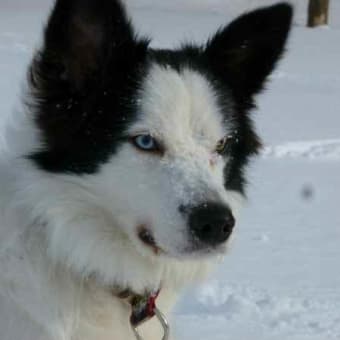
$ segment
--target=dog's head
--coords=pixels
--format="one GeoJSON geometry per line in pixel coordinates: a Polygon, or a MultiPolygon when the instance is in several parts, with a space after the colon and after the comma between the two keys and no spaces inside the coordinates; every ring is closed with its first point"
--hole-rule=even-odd
{"type": "MultiPolygon", "coordinates": [[[[68,191],[87,192],[75,197],[91,210],[96,209],[106,216],[107,224],[104,230],[91,230],[97,234],[95,249],[99,249],[109,233],[125,235],[141,255],[181,257],[222,253],[235,224],[237,207],[244,194],[244,170],[250,156],[257,153],[260,143],[252,124],[249,111],[254,107],[253,98],[263,87],[265,81],[282,54],[290,26],[292,13],[291,7],[283,3],[246,14],[219,31],[203,46],[187,45],[175,50],[158,50],[149,48],[148,41],[137,37],[120,3],[115,0],[58,0],[46,28],[43,47],[33,62],[30,74],[30,81],[34,102],[35,121],[41,133],[42,146],[29,157],[41,173],[48,174],[49,181],[67,182],[68,191]]],[[[81,220],[91,214],[85,209],[82,216],[78,209],[74,217],[78,224],[79,243],[84,237],[81,220]]],[[[69,209],[80,204],[69,199],[63,209],[69,209]]]]}

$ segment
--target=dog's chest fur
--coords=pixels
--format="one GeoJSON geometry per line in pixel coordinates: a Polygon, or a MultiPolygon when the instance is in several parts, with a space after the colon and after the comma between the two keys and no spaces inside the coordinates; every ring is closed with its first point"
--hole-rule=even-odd
{"type": "MultiPolygon", "coordinates": [[[[115,295],[112,290],[97,286],[89,280],[87,282],[81,283],[68,272],[54,268],[35,250],[31,251],[24,246],[15,251],[8,251],[7,256],[2,257],[0,264],[3,272],[0,282],[0,307],[1,317],[0,322],[1,340],[12,340],[16,339],[27,340],[108,340],[119,339],[136,340],[130,324],[131,306],[126,302],[115,295]],[[16,268],[17,272],[11,272],[9,268],[16,268]],[[37,271],[31,276],[33,267],[37,271]]],[[[140,333],[146,339],[157,340],[162,338],[162,330],[158,321],[154,318],[143,325],[139,328],[140,333]]],[[[175,300],[175,292],[165,288],[161,292],[157,302],[158,307],[167,315],[175,300]]]]}

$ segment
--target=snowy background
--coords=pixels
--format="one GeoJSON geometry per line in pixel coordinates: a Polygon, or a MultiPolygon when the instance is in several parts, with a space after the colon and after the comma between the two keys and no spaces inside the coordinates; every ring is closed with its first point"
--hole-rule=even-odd
{"type": "MultiPolygon", "coordinates": [[[[259,109],[253,113],[266,146],[261,158],[252,165],[249,204],[237,229],[234,245],[219,270],[209,282],[188,292],[177,309],[176,331],[180,340],[319,340],[340,339],[340,0],[331,0],[331,26],[315,29],[304,29],[307,10],[307,0],[296,0],[295,24],[286,58],[273,76],[269,90],[259,97],[259,109]]],[[[128,0],[133,19],[143,32],[155,37],[155,46],[170,47],[179,41],[188,40],[203,41],[218,27],[228,22],[241,12],[260,5],[274,3],[279,1],[259,0],[128,0]]],[[[38,42],[39,34],[51,2],[47,0],[0,0],[0,139],[2,123],[17,99],[26,64],[38,42]]]]}

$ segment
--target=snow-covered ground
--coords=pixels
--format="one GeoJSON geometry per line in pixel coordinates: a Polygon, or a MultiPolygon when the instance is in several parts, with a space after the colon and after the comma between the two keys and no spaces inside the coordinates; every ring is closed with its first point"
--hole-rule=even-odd
{"type": "MultiPolygon", "coordinates": [[[[260,159],[254,163],[250,172],[251,181],[248,206],[238,227],[233,247],[216,274],[209,282],[188,292],[178,306],[176,331],[180,340],[315,340],[340,339],[340,111],[340,0],[331,0],[331,27],[308,30],[304,28],[307,1],[295,0],[297,14],[287,57],[273,76],[269,90],[259,98],[259,109],[254,115],[266,147],[260,159]]],[[[145,33],[155,36],[154,44],[158,46],[172,46],[176,41],[186,39],[202,41],[221,25],[231,20],[233,16],[258,4],[274,3],[279,1],[261,0],[128,0],[135,21],[145,33]]],[[[0,116],[5,117],[19,94],[19,82],[37,40],[50,0],[0,0],[0,116]]]]}

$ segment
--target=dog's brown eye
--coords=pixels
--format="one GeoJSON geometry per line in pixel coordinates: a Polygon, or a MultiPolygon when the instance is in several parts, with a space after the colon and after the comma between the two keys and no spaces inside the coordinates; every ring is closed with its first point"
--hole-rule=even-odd
{"type": "Polygon", "coordinates": [[[233,136],[229,135],[227,136],[226,136],[217,143],[215,151],[219,154],[223,154],[226,150],[229,145],[230,145],[233,140],[233,136]]]}

